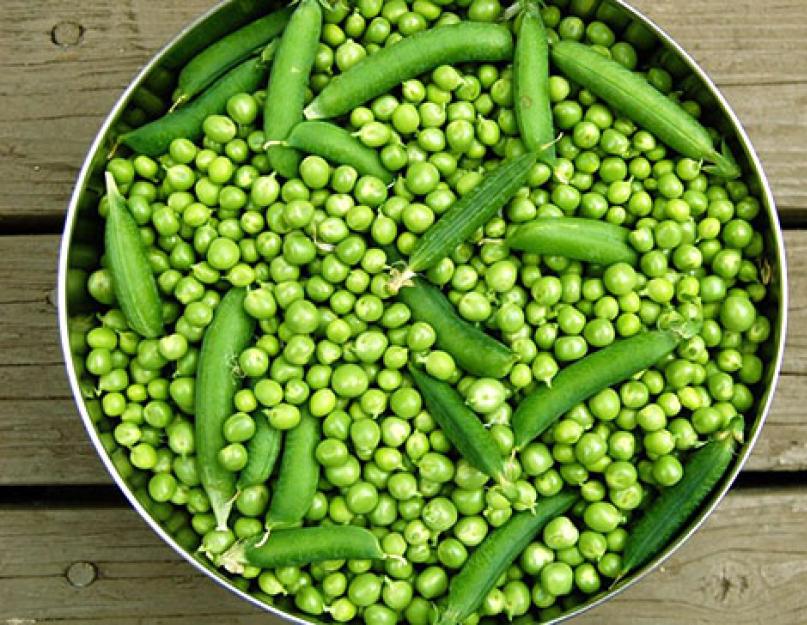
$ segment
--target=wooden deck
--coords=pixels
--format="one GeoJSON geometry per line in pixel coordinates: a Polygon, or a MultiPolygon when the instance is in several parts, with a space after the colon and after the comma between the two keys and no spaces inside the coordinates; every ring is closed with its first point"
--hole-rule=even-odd
{"type": "MultiPolygon", "coordinates": [[[[161,625],[253,624],[273,621],[199,575],[157,539],[118,494],[89,444],[69,395],[57,340],[54,291],[57,248],[64,209],[83,156],[106,113],[141,64],[182,25],[209,6],[209,0],[159,3],[142,0],[40,0],[3,0],[0,27],[0,176],[4,187],[0,199],[0,523],[0,625],[60,624],[161,625]]],[[[769,421],[741,480],[703,529],[664,568],[607,605],[574,622],[593,625],[748,624],[804,625],[807,606],[807,417],[807,228],[807,201],[807,1],[754,2],[750,0],[636,0],[637,4],[688,49],[720,85],[751,135],[773,185],[786,231],[791,279],[790,328],[784,373],[769,421]]]]}

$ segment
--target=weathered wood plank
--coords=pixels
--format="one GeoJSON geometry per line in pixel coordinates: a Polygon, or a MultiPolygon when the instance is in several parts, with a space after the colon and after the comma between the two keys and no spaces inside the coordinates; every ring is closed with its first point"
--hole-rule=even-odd
{"type": "MultiPolygon", "coordinates": [[[[99,623],[166,625],[233,623],[237,624],[280,623],[227,593],[196,572],[156,538],[131,509],[20,509],[0,510],[0,541],[4,546],[0,569],[0,622],[72,625],[99,623]]],[[[801,591],[807,581],[807,527],[802,521],[807,505],[807,489],[749,489],[732,492],[701,531],[663,568],[609,603],[581,618],[579,622],[601,625],[669,625],[671,615],[699,625],[759,624],[775,614],[776,625],[802,625],[807,596],[801,591]]]]}
{"type": "MultiPolygon", "coordinates": [[[[63,368],[58,340],[53,294],[58,236],[16,236],[0,238],[0,255],[6,268],[0,271],[0,420],[0,484],[80,483],[108,483],[109,479],[92,449],[70,395],[63,368]]],[[[807,231],[788,231],[786,235],[793,283],[791,288],[790,329],[784,375],[767,425],[748,466],[752,470],[794,471],[807,469],[807,425],[803,418],[804,389],[807,382],[807,231]]]]}
{"type": "MultiPolygon", "coordinates": [[[[183,25],[209,7],[210,2],[191,0],[181,3],[158,3],[130,0],[124,5],[106,0],[91,2],[45,0],[33,4],[24,0],[10,0],[4,3],[4,19],[0,25],[0,86],[5,111],[0,124],[0,175],[7,185],[0,199],[0,224],[13,222],[19,227],[37,224],[55,228],[63,213],[80,163],[105,114],[140,66],[183,25]]],[[[785,216],[807,216],[807,195],[800,177],[807,163],[807,52],[802,44],[807,34],[807,5],[797,0],[765,4],[751,1],[713,0],[707,3],[641,0],[636,4],[672,33],[724,88],[759,150],[785,216]]]]}

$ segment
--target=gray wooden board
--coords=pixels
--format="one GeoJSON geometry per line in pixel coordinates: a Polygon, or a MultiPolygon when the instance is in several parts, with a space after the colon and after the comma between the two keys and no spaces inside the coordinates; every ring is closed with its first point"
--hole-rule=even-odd
{"type": "MultiPolygon", "coordinates": [[[[156,537],[131,509],[38,509],[22,508],[0,509],[0,544],[4,545],[0,566],[0,623],[6,625],[39,624],[80,625],[190,625],[228,623],[240,625],[278,622],[231,595],[195,571],[156,537]]],[[[731,493],[705,525],[664,567],[612,601],[574,622],[595,625],[667,625],[675,623],[706,625],[748,625],[770,622],[780,625],[803,625],[807,601],[803,588],[807,581],[807,526],[803,521],[807,505],[807,490],[779,489],[742,489],[731,493]]]]}
{"type": "MultiPolygon", "coordinates": [[[[162,3],[134,0],[122,3],[109,0],[45,0],[33,3],[23,0],[4,0],[0,32],[0,92],[4,111],[0,124],[0,177],[4,182],[4,193],[0,194],[0,225],[12,219],[18,227],[39,223],[56,224],[63,213],[79,166],[104,117],[129,81],[154,52],[183,26],[211,6],[208,0],[162,3]]],[[[785,218],[806,216],[807,192],[800,180],[807,165],[807,71],[807,3],[797,0],[769,3],[727,0],[698,1],[640,0],[635,4],[671,33],[698,60],[724,90],[753,139],[771,179],[785,218]]]]}

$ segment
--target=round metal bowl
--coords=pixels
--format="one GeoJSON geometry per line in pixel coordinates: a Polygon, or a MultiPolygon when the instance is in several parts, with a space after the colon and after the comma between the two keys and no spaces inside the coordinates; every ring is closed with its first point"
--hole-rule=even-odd
{"type": "MultiPolygon", "coordinates": [[[[58,279],[60,335],[72,392],[90,438],[106,468],[133,506],[157,535],[199,571],[244,600],[259,608],[296,623],[304,623],[308,620],[282,611],[239,589],[224,575],[181,547],[137,499],[132,486],[119,473],[101,435],[105,423],[92,417],[85,400],[77,367],[71,349],[69,325],[72,316],[91,312],[91,305],[76,287],[75,278],[98,262],[101,246],[101,227],[96,208],[102,193],[102,175],[106,158],[118,123],[142,115],[143,97],[140,87],[154,85],[207,44],[266,10],[262,0],[225,0],[183,30],[143,68],[117,102],[102,126],[81,169],[69,206],[61,248],[58,279]]],[[[627,21],[645,27],[655,40],[654,49],[641,51],[643,59],[653,55],[662,60],[677,80],[677,85],[709,112],[707,120],[725,135],[764,207],[756,223],[766,238],[765,280],[769,280],[769,293],[765,308],[774,329],[764,354],[767,364],[766,379],[754,390],[757,401],[747,419],[747,438],[729,472],[692,519],[663,551],[649,563],[611,588],[553,621],[557,623],[574,617],[610,599],[642,578],[668,558],[695,532],[720,502],[749,456],[769,411],[781,364],[785,338],[787,307],[787,276],[782,234],[769,185],[749,138],[725,99],[710,79],[688,54],[660,28],[621,0],[606,0],[627,21]]]]}

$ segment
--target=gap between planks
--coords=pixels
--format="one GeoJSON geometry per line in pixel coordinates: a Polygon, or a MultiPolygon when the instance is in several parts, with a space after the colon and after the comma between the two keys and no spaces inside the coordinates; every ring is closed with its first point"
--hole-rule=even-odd
{"type": "MultiPolygon", "coordinates": [[[[24,618],[37,624],[84,625],[113,623],[117,625],[192,625],[281,623],[224,591],[192,568],[154,535],[132,509],[93,509],[91,520],[86,510],[0,510],[0,542],[4,545],[0,568],[0,624],[24,618]]],[[[807,607],[807,596],[802,590],[807,581],[807,527],[802,520],[807,507],[807,488],[734,490],[706,523],[667,564],[613,600],[574,622],[583,625],[666,625],[677,621],[704,625],[751,625],[766,622],[774,614],[776,625],[803,625],[803,614],[807,607]]]]}

